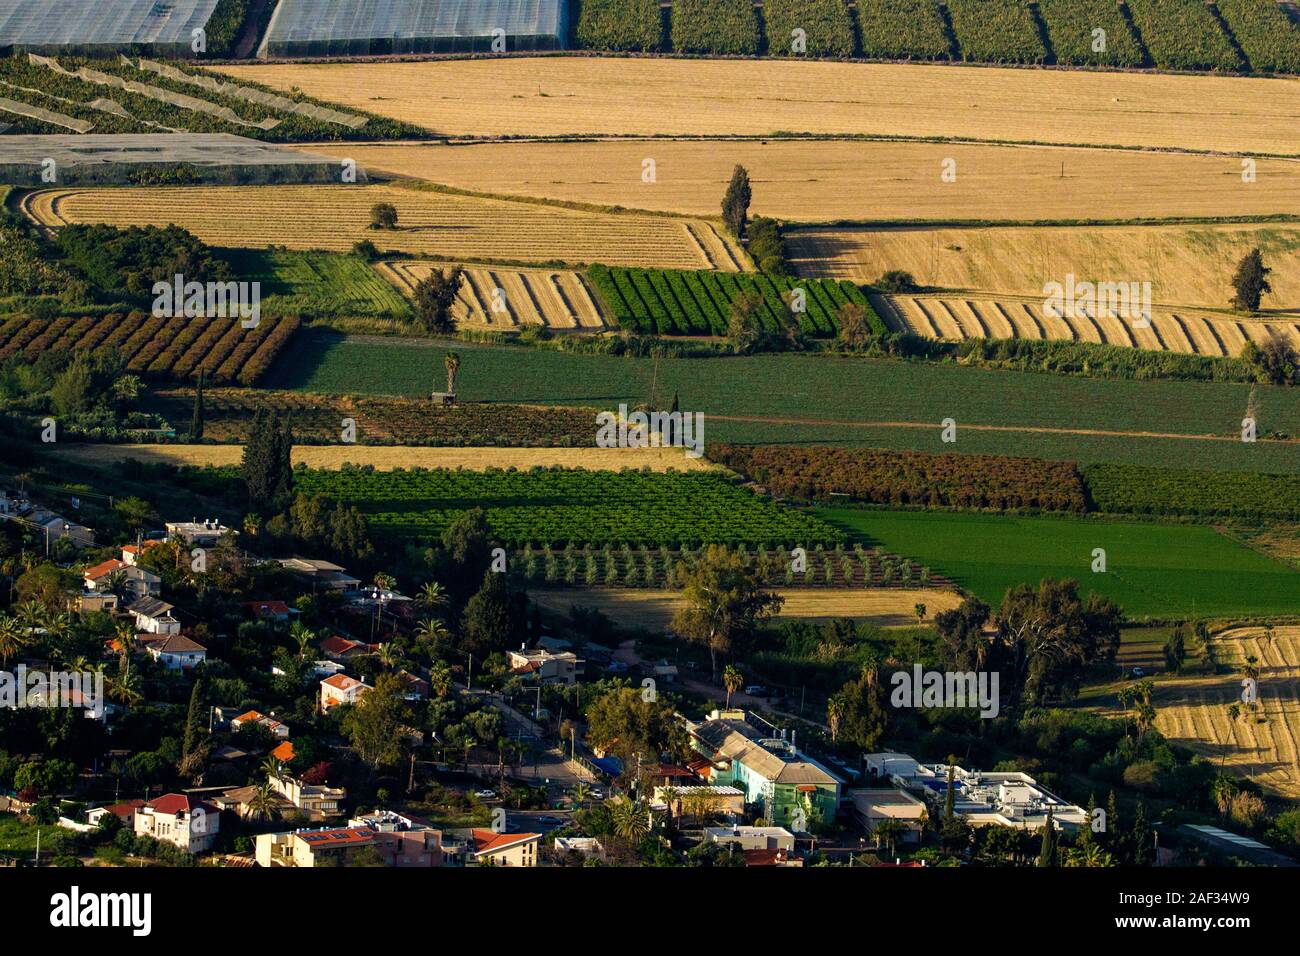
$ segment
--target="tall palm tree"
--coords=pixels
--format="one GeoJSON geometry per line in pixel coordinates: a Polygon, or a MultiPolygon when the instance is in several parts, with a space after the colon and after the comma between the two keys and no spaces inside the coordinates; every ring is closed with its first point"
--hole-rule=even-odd
{"type": "Polygon", "coordinates": [[[0,619],[0,662],[7,665],[10,659],[17,655],[30,641],[17,617],[3,615],[0,619]]]}
{"type": "Polygon", "coordinates": [[[280,804],[278,794],[274,791],[269,782],[259,785],[246,805],[248,818],[255,821],[270,821],[279,817],[280,813],[280,804]]]}
{"type": "Polygon", "coordinates": [[[838,732],[847,710],[847,700],[844,694],[838,693],[829,698],[827,702],[827,723],[830,730],[833,744],[837,743],[838,732]]]}
{"type": "Polygon", "coordinates": [[[381,571],[374,576],[374,585],[381,590],[393,590],[396,586],[396,580],[392,575],[381,571]]]}
{"type": "Polygon", "coordinates": [[[416,598],[417,603],[424,607],[432,610],[444,607],[448,604],[448,597],[445,589],[438,581],[429,581],[422,586],[416,598]]]}
{"type": "Polygon", "coordinates": [[[571,793],[574,803],[581,808],[591,796],[591,788],[584,782],[579,782],[573,789],[571,793]]]}
{"type": "Polygon", "coordinates": [[[448,352],[444,358],[444,364],[447,375],[447,391],[450,395],[455,393],[455,386],[456,380],[461,363],[459,355],[455,352],[448,352]]]}
{"type": "Polygon", "coordinates": [[[439,698],[445,698],[450,692],[453,684],[450,669],[443,661],[434,661],[429,668],[429,682],[432,693],[439,698]]]}
{"type": "Polygon", "coordinates": [[[139,704],[144,700],[141,677],[130,668],[130,655],[123,655],[122,659],[123,663],[117,674],[106,681],[108,695],[112,698],[129,707],[139,704]]]}
{"type": "Polygon", "coordinates": [[[637,843],[651,831],[651,816],[648,806],[642,801],[625,798],[613,806],[612,815],[615,833],[623,839],[631,843],[637,843]]]}
{"type": "Polygon", "coordinates": [[[402,654],[395,642],[390,641],[380,646],[376,655],[381,664],[387,669],[392,670],[398,667],[402,662],[402,654]]]}
{"type": "Polygon", "coordinates": [[[29,638],[34,638],[36,632],[41,626],[45,613],[44,607],[40,602],[32,600],[18,605],[16,609],[16,615],[20,623],[26,630],[29,638]]]}
{"type": "Polygon", "coordinates": [[[435,649],[450,636],[450,632],[442,620],[435,618],[426,618],[419,623],[416,628],[416,637],[420,642],[428,644],[435,649]]]}
{"type": "Polygon", "coordinates": [[[290,627],[289,636],[297,644],[299,657],[305,658],[312,641],[316,639],[316,634],[301,621],[296,619],[290,627]]]}
{"type": "Polygon", "coordinates": [[[744,680],[743,674],[733,665],[728,664],[723,671],[723,684],[726,691],[726,707],[730,710],[730,704],[731,696],[743,686],[744,680]]]}
{"type": "Polygon", "coordinates": [[[283,779],[287,774],[287,769],[285,764],[279,760],[271,756],[267,756],[263,761],[260,768],[260,772],[267,778],[283,779]]]}

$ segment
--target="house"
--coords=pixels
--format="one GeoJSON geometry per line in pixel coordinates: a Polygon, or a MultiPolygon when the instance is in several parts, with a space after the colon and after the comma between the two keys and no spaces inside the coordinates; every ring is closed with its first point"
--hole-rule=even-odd
{"type": "Polygon", "coordinates": [[[115,586],[119,585],[127,601],[131,601],[160,594],[162,581],[160,576],[144,568],[126,563],[116,559],[110,559],[85,570],[83,574],[84,588],[86,592],[97,593],[115,593],[115,586]]]}
{"type": "Polygon", "coordinates": [[[735,786],[745,793],[746,802],[758,805],[768,822],[804,830],[813,823],[833,821],[840,801],[842,781],[821,764],[796,748],[793,735],[788,739],[760,717],[739,710],[714,712],[702,723],[685,722],[693,748],[710,762],[709,780],[712,784],[735,786]]]}
{"type": "Polygon", "coordinates": [[[188,670],[206,661],[206,648],[182,634],[177,633],[154,638],[142,638],[141,642],[150,656],[169,670],[188,670]]]}
{"type": "Polygon", "coordinates": [[[310,818],[317,819],[324,819],[340,815],[342,811],[342,803],[346,798],[346,789],[320,784],[308,784],[288,773],[268,775],[268,781],[273,789],[310,818]]]}
{"type": "Polygon", "coordinates": [[[450,831],[445,847],[454,860],[462,865],[536,867],[543,835],[539,833],[499,833],[491,829],[473,828],[475,829],[450,831]]]}
{"type": "Polygon", "coordinates": [[[244,602],[243,605],[254,619],[261,621],[268,621],[274,623],[284,623],[299,614],[298,610],[289,607],[285,602],[277,600],[263,600],[259,601],[244,602]]]}
{"type": "Polygon", "coordinates": [[[138,835],[148,835],[160,841],[168,842],[190,853],[198,853],[210,849],[220,827],[220,810],[217,806],[177,793],[170,793],[145,803],[135,811],[134,832],[138,835]]]}
{"type": "Polygon", "coordinates": [[[362,582],[349,574],[341,567],[327,561],[295,557],[278,562],[282,567],[298,576],[305,578],[312,583],[313,590],[340,591],[347,591],[359,588],[362,582]]]}
{"type": "Polygon", "coordinates": [[[904,790],[892,788],[879,789],[863,788],[848,791],[847,796],[853,810],[855,819],[868,836],[874,835],[880,823],[891,820],[901,827],[894,838],[896,842],[914,843],[920,840],[927,814],[927,808],[924,801],[904,790]]]}
{"type": "Polygon", "coordinates": [[[136,565],[139,558],[149,550],[161,544],[161,541],[145,539],[138,544],[130,544],[123,546],[121,554],[121,560],[124,564],[132,566],[136,565]]]}
{"type": "Polygon", "coordinates": [[[790,853],[795,847],[795,838],[793,833],[782,827],[736,826],[732,827],[704,827],[704,841],[722,844],[733,844],[742,850],[783,850],[790,853]]]}
{"type": "Polygon", "coordinates": [[[318,660],[313,662],[313,672],[316,677],[321,678],[330,677],[344,672],[346,668],[341,664],[335,661],[325,660],[318,660]]]}
{"type": "Polygon", "coordinates": [[[430,693],[430,686],[429,682],[403,669],[399,671],[396,675],[402,686],[404,700],[417,701],[428,700],[430,693]]]}
{"type": "Polygon", "coordinates": [[[513,674],[521,676],[533,676],[544,683],[561,683],[572,686],[576,681],[580,662],[574,653],[568,652],[553,653],[543,648],[530,649],[522,648],[508,653],[508,664],[513,674]]]}
{"type": "Polygon", "coordinates": [[[720,815],[735,818],[743,816],[745,809],[745,792],[733,786],[693,785],[670,785],[654,787],[652,806],[671,810],[674,817],[711,817],[720,815]],[[668,803],[671,797],[671,808],[668,803]]]}
{"type": "Polygon", "coordinates": [[[215,519],[210,519],[200,522],[195,521],[185,522],[167,522],[165,526],[169,540],[182,541],[189,548],[213,548],[224,534],[237,535],[236,531],[225,526],[215,519]]]}
{"type": "Polygon", "coordinates": [[[345,660],[349,658],[372,653],[374,648],[370,645],[334,635],[323,639],[319,642],[319,648],[326,657],[332,660],[345,660]]]}
{"type": "Polygon", "coordinates": [[[372,688],[363,682],[344,674],[337,674],[320,681],[320,708],[322,713],[326,713],[332,708],[341,704],[354,704],[361,696],[372,688]]]}
{"type": "Polygon", "coordinates": [[[83,591],[74,598],[70,603],[78,613],[85,614],[100,612],[112,613],[118,609],[119,603],[117,595],[110,592],[89,592],[83,591]]]}
{"type": "Polygon", "coordinates": [[[136,629],[145,633],[159,635],[172,635],[179,634],[181,627],[180,623],[172,614],[174,606],[155,597],[141,597],[127,607],[127,611],[135,616],[136,629]]]}
{"type": "Polygon", "coordinates": [[[286,741],[290,734],[289,726],[254,710],[246,712],[231,720],[230,725],[232,731],[239,731],[242,727],[256,725],[263,726],[275,737],[286,741]]]}
{"type": "Polygon", "coordinates": [[[99,807],[88,810],[86,814],[87,823],[93,826],[99,826],[103,817],[109,815],[115,816],[127,830],[134,832],[136,814],[144,805],[146,801],[137,799],[118,803],[110,806],[99,807]]]}
{"type": "Polygon", "coordinates": [[[285,764],[289,763],[294,759],[295,754],[292,742],[288,740],[285,740],[270,751],[270,755],[273,759],[285,764]]]}
{"type": "Polygon", "coordinates": [[[791,851],[784,849],[754,849],[742,851],[745,867],[803,867],[803,861],[797,857],[793,856],[791,851]]]}
{"type": "Polygon", "coordinates": [[[1040,785],[1029,775],[1019,772],[984,772],[940,764],[924,765],[907,755],[892,753],[866,754],[865,761],[869,773],[926,801],[935,813],[945,806],[950,774],[952,778],[954,812],[964,816],[972,826],[994,825],[1034,830],[1044,827],[1050,806],[1055,826],[1064,831],[1073,832],[1089,822],[1087,810],[1067,803],[1040,785]]]}
{"type": "Polygon", "coordinates": [[[554,837],[554,849],[559,853],[576,853],[585,858],[593,858],[599,860],[603,860],[605,856],[605,850],[599,839],[591,837],[554,837]]]}
{"type": "Polygon", "coordinates": [[[378,859],[385,866],[401,868],[434,867],[443,865],[442,833],[418,818],[381,810],[349,821],[348,827],[263,834],[257,836],[255,843],[255,860],[262,867],[314,867],[320,865],[347,865],[363,855],[378,859]]]}

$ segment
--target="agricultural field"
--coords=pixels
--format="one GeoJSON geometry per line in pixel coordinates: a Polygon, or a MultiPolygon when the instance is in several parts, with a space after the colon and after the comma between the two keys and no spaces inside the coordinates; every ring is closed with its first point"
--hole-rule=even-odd
{"type": "MultiPolygon", "coordinates": [[[[491,469],[580,468],[595,470],[648,469],[655,472],[678,471],[709,471],[716,467],[706,460],[687,457],[683,449],[667,448],[500,448],[350,445],[296,445],[292,453],[293,464],[321,470],[338,470],[348,464],[383,471],[410,468],[445,469],[481,472],[491,469]]],[[[173,444],[73,444],[60,446],[55,453],[83,463],[108,464],[128,460],[185,467],[227,467],[240,465],[244,448],[239,445],[197,444],[193,445],[173,444]]]]}
{"type": "MultiPolygon", "coordinates": [[[[916,626],[915,605],[924,604],[930,616],[959,606],[960,597],[956,591],[936,588],[845,589],[827,592],[796,588],[775,588],[784,601],[778,619],[829,620],[843,618],[865,619],[881,627],[916,626]]],[[[595,608],[620,626],[632,629],[666,629],[682,603],[679,591],[640,589],[563,590],[533,589],[529,596],[547,609],[566,615],[574,605],[595,608]]]]}
{"type": "MultiPolygon", "coordinates": [[[[1300,394],[1292,389],[1224,382],[1100,379],[840,357],[783,354],[662,361],[647,359],[461,343],[456,347],[462,361],[457,389],[463,401],[616,408],[621,401],[666,407],[676,392],[683,410],[706,413],[706,441],[767,444],[831,444],[1051,458],[1077,462],[1112,461],[1220,470],[1300,471],[1296,441],[1240,442],[1240,421],[1250,406],[1252,392],[1261,437],[1276,431],[1300,436],[1300,394]],[[942,444],[940,422],[948,416],[959,421],[957,446],[942,444]]],[[[306,338],[277,369],[267,384],[307,392],[419,396],[436,386],[441,355],[435,342],[328,337],[306,338]]]]}
{"type": "MultiPolygon", "coordinates": [[[[204,438],[216,442],[244,442],[258,410],[275,410],[292,418],[296,442],[326,446],[342,442],[342,420],[351,419],[356,425],[356,455],[362,455],[364,446],[396,446],[593,448],[597,426],[592,410],[492,403],[434,405],[427,399],[315,394],[257,389],[216,388],[204,390],[204,438]]],[[[182,429],[189,423],[194,401],[193,389],[158,389],[149,395],[148,407],[182,429]]],[[[444,351],[425,348],[421,353],[427,380],[424,392],[445,388],[444,351]]],[[[368,340],[382,347],[385,339],[368,340]]]]}
{"type": "Polygon", "coordinates": [[[1073,463],[970,455],[905,453],[820,447],[791,448],[787,446],[715,445],[708,451],[710,459],[758,483],[776,496],[815,501],[839,497],[875,504],[1007,510],[1022,509],[1083,512],[1087,509],[1084,485],[1073,463]]]}
{"type": "Polygon", "coordinates": [[[1254,0],[1216,0],[1215,7],[1255,71],[1300,73],[1300,26],[1290,20],[1280,3],[1261,3],[1254,0]]]}
{"type": "Polygon", "coordinates": [[[1290,475],[1209,473],[1200,471],[1113,465],[1091,465],[1084,470],[1084,478],[1090,495],[1098,510],[1119,513],[1192,515],[1214,518],[1228,517],[1261,520],[1300,520],[1300,476],[1290,475]]]}
{"type": "MultiPolygon", "coordinates": [[[[452,312],[460,328],[514,331],[528,325],[542,326],[555,331],[599,332],[606,327],[606,315],[585,276],[579,272],[531,269],[482,268],[468,266],[452,312]]],[[[447,270],[447,264],[394,259],[377,265],[378,273],[404,295],[411,296],[417,284],[435,269],[447,270]]]]}
{"type": "Polygon", "coordinates": [[[512,547],[594,543],[600,545],[698,546],[707,543],[783,546],[833,544],[843,539],[840,532],[804,513],[780,507],[719,476],[703,472],[619,472],[551,469],[534,471],[481,473],[440,470],[417,472],[308,471],[295,475],[295,489],[357,506],[375,531],[423,539],[436,538],[459,512],[483,506],[492,536],[512,547]]]}
{"type": "Polygon", "coordinates": [[[849,229],[823,228],[789,231],[785,236],[792,265],[803,275],[869,283],[890,269],[910,272],[921,286],[1042,298],[1044,285],[1074,276],[1079,281],[1149,281],[1154,304],[1226,310],[1231,296],[1231,278],[1240,258],[1257,247],[1274,271],[1269,277],[1274,292],[1263,300],[1263,308],[1295,309],[1300,300],[1300,226],[1281,223],[1130,226],[1079,226],[849,229]]]}
{"type": "Polygon", "coordinates": [[[1280,626],[1267,633],[1263,627],[1235,627],[1212,638],[1217,658],[1233,672],[1212,677],[1180,677],[1158,681],[1153,699],[1156,709],[1156,727],[1170,742],[1197,751],[1232,774],[1249,778],[1272,794],[1290,799],[1300,798],[1300,751],[1296,742],[1300,732],[1300,670],[1295,663],[1300,657],[1300,627],[1280,626]],[[1241,716],[1233,723],[1229,714],[1229,705],[1241,702],[1242,669],[1248,656],[1259,661],[1259,705],[1255,712],[1243,704],[1241,716]]]}
{"type": "Polygon", "coordinates": [[[1048,578],[1076,578],[1082,592],[1095,592],[1119,604],[1130,620],[1294,613],[1300,586],[1300,573],[1204,526],[1108,521],[1092,518],[1010,516],[962,512],[909,512],[819,508],[816,514],[867,544],[911,556],[997,608],[1007,588],[1048,578]],[[1094,549],[1105,550],[1106,572],[1093,573],[1094,549]]]}
{"type": "Polygon", "coordinates": [[[1143,63],[1143,55],[1121,11],[1117,0],[1037,0],[1038,12],[1047,30],[1056,62],[1061,64],[1130,67],[1140,67],[1143,63]],[[1104,31],[1100,38],[1095,33],[1096,29],[1104,31]]]}
{"type": "Polygon", "coordinates": [[[1044,307],[1043,297],[1009,296],[968,296],[939,293],[889,296],[885,316],[892,329],[943,340],[1000,339],[1071,341],[1213,357],[1237,357],[1246,341],[1262,346],[1275,337],[1300,348],[1300,309],[1288,316],[1237,318],[1196,309],[1153,308],[1148,325],[1140,326],[1132,319],[1098,309],[1095,314],[1056,315],[1044,307]]]}
{"type": "Polygon", "coordinates": [[[1300,155],[1300,129],[1290,120],[1300,109],[1300,88],[1267,79],[985,68],[954,70],[949,66],[744,60],[733,61],[562,57],[375,64],[282,64],[220,67],[229,76],[376,112],[453,137],[554,137],[591,136],[648,137],[801,134],[935,138],[1300,155]]]}
{"type": "Polygon", "coordinates": [[[34,192],[22,200],[22,210],[41,226],[56,227],[72,223],[105,223],[121,226],[178,223],[211,245],[347,251],[358,241],[370,240],[383,251],[450,258],[546,262],[638,264],[672,268],[738,268],[733,252],[712,225],[704,221],[582,212],[531,203],[484,199],[424,189],[343,185],[335,186],[183,187],[53,190],[34,192]],[[370,229],[370,211],[376,203],[391,203],[398,211],[398,226],[391,230],[370,229]]]}
{"type": "Polygon", "coordinates": [[[1024,0],[944,0],[962,59],[980,62],[1041,64],[1047,53],[1038,35],[1033,13],[1024,0]]]}
{"type": "Polygon", "coordinates": [[[952,45],[936,0],[858,0],[858,15],[862,53],[867,58],[937,60],[949,59],[952,52],[952,45]]]}
{"type": "Polygon", "coordinates": [[[408,302],[375,272],[369,263],[359,256],[309,251],[226,249],[219,253],[243,280],[261,282],[262,312],[270,314],[297,314],[305,317],[326,316],[360,316],[399,319],[409,318],[412,311],[408,302]]]}
{"type": "Polygon", "coordinates": [[[1126,0],[1127,6],[1145,45],[1156,63],[1171,69],[1233,71],[1241,68],[1242,61],[1206,4],[1199,0],[1126,0]]]}
{"type": "Polygon", "coordinates": [[[278,318],[263,316],[254,328],[244,328],[240,317],[220,318],[155,317],[142,311],[93,317],[12,318],[0,323],[0,360],[18,354],[33,360],[44,352],[114,348],[121,354],[128,370],[144,377],[177,380],[195,380],[202,374],[205,381],[215,384],[236,383],[246,386],[256,384],[299,327],[299,320],[293,316],[278,318]]]}
{"type": "Polygon", "coordinates": [[[754,211],[797,223],[908,220],[1048,221],[1183,217],[1298,215],[1300,211],[1300,161],[1257,159],[1255,183],[1242,182],[1240,158],[1187,153],[1074,148],[848,140],[660,140],[638,141],[312,146],[310,152],[355,159],[365,170],[446,184],[459,189],[708,217],[717,215],[719,200],[737,162],[750,171],[754,211]],[[946,159],[957,162],[957,181],[942,182],[939,174],[946,159]],[[644,159],[655,160],[656,181],[647,184],[641,177],[644,159]]]}
{"type": "Polygon", "coordinates": [[[9,105],[0,111],[14,132],[34,134],[59,133],[226,133],[273,142],[383,140],[427,135],[421,128],[368,113],[364,107],[341,110],[292,90],[281,96],[254,81],[231,82],[200,68],[142,59],[61,56],[44,57],[19,54],[0,58],[0,79],[9,105]]]}
{"type": "Polygon", "coordinates": [[[802,290],[805,306],[798,316],[802,332],[812,336],[832,336],[838,332],[837,311],[850,302],[864,308],[874,332],[887,331],[863,293],[851,283],[792,279],[788,277],[763,274],[732,275],[709,272],[609,268],[594,265],[587,276],[618,326],[647,334],[672,335],[726,335],[730,305],[743,294],[757,294],[765,304],[758,318],[767,332],[780,332],[782,317],[788,312],[797,290],[802,290]]]}

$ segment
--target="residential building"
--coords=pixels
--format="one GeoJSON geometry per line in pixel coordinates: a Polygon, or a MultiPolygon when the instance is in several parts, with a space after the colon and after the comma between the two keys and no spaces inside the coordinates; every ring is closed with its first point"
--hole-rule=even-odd
{"type": "Polygon", "coordinates": [[[138,835],[148,835],[158,840],[171,843],[190,853],[198,853],[210,849],[220,826],[220,809],[216,806],[182,794],[170,793],[145,803],[135,811],[134,832],[138,835]]]}
{"type": "Polygon", "coordinates": [[[326,657],[333,660],[344,660],[354,657],[372,653],[374,648],[370,645],[334,635],[323,639],[319,643],[319,648],[326,657]]]}
{"type": "Polygon", "coordinates": [[[530,649],[522,648],[517,651],[510,651],[508,655],[508,663],[513,673],[520,676],[532,676],[544,683],[560,683],[571,685],[576,683],[580,662],[574,653],[568,651],[554,653],[543,648],[530,649]]]}
{"type": "Polygon", "coordinates": [[[344,674],[337,674],[320,681],[320,708],[322,713],[326,713],[332,708],[341,704],[355,704],[362,695],[373,688],[361,681],[344,674]]]}
{"type": "Polygon", "coordinates": [[[268,781],[273,789],[287,800],[296,808],[314,819],[323,819],[339,816],[342,811],[342,804],[346,797],[346,789],[322,784],[307,784],[290,774],[268,775],[268,781]]]}
{"type": "Polygon", "coordinates": [[[742,851],[745,867],[800,867],[804,865],[802,859],[795,856],[788,849],[755,849],[742,851]]]}
{"type": "Polygon", "coordinates": [[[925,800],[934,812],[945,806],[951,769],[954,813],[963,815],[972,826],[998,825],[1026,829],[1038,829],[1045,825],[1049,806],[1056,826],[1064,831],[1074,831],[1088,822],[1087,810],[1067,803],[1040,785],[1029,775],[1018,772],[984,772],[940,764],[922,764],[905,754],[867,754],[865,761],[869,772],[925,800]]]}
{"type": "Polygon", "coordinates": [[[299,614],[297,610],[289,607],[285,602],[277,600],[262,600],[256,601],[244,602],[243,606],[248,610],[249,614],[257,620],[283,624],[299,614]]]}
{"type": "Polygon", "coordinates": [[[415,702],[429,699],[430,693],[430,683],[422,678],[403,669],[399,671],[396,676],[401,684],[404,699],[415,702]]]}
{"type": "Polygon", "coordinates": [[[233,731],[239,731],[243,726],[259,725],[265,728],[275,737],[286,741],[290,734],[289,727],[283,723],[256,711],[248,711],[230,720],[230,726],[233,731]]]}
{"type": "Polygon", "coordinates": [[[82,591],[69,603],[78,613],[85,614],[99,612],[113,613],[119,608],[119,600],[117,595],[110,592],[86,592],[82,591]]]}
{"type": "Polygon", "coordinates": [[[115,587],[119,587],[125,599],[129,602],[150,596],[158,596],[161,592],[161,577],[147,569],[115,559],[111,559],[86,569],[83,573],[83,584],[85,591],[93,593],[115,593],[115,587]]]}
{"type": "Polygon", "coordinates": [[[73,522],[50,510],[35,504],[22,493],[6,492],[0,494],[0,520],[11,520],[25,524],[43,534],[46,547],[52,546],[57,540],[66,539],[78,549],[92,547],[96,541],[93,530],[73,522]]]}
{"type": "Polygon", "coordinates": [[[169,670],[188,670],[206,661],[206,648],[182,634],[176,633],[153,638],[142,638],[141,642],[150,656],[169,670]]]}
{"type": "Polygon", "coordinates": [[[670,785],[654,787],[652,806],[671,810],[675,817],[724,817],[739,818],[745,814],[745,792],[732,786],[698,785],[670,785]],[[668,806],[670,796],[672,806],[668,806]]]}
{"type": "Polygon", "coordinates": [[[348,827],[262,834],[255,840],[255,857],[259,866],[312,867],[324,865],[348,865],[364,854],[377,858],[383,865],[400,868],[437,867],[443,864],[442,834],[425,821],[387,811],[379,811],[348,822],[348,827]]]}
{"type": "Polygon", "coordinates": [[[795,844],[794,834],[782,827],[732,826],[734,827],[704,827],[704,841],[722,844],[733,844],[742,850],[783,850],[789,852],[794,850],[795,844]]]}
{"type": "Polygon", "coordinates": [[[896,842],[907,843],[919,842],[928,813],[927,806],[923,800],[903,790],[894,788],[863,788],[848,791],[847,797],[858,823],[867,835],[874,835],[880,824],[886,821],[895,821],[901,828],[894,837],[896,842]]]}
{"type": "Polygon", "coordinates": [[[137,544],[130,544],[126,545],[122,548],[121,559],[123,563],[133,566],[137,564],[140,557],[150,549],[161,544],[162,542],[155,540],[146,539],[137,544]]]}
{"type": "Polygon", "coordinates": [[[285,764],[289,763],[294,759],[295,754],[292,742],[288,740],[285,740],[270,751],[270,755],[273,759],[285,764]]]}
{"type": "Polygon", "coordinates": [[[174,606],[156,597],[142,597],[128,606],[127,611],[135,616],[135,625],[137,630],[148,634],[161,635],[170,635],[179,634],[182,625],[172,614],[174,606]]]}
{"type": "Polygon", "coordinates": [[[712,784],[733,786],[744,791],[746,802],[760,806],[767,822],[806,830],[811,824],[832,822],[841,798],[842,781],[817,761],[797,750],[793,737],[787,739],[759,717],[740,710],[714,712],[702,723],[685,722],[694,749],[710,762],[709,780],[712,784]]]}
{"type": "Polygon", "coordinates": [[[278,562],[285,569],[312,582],[313,590],[340,591],[347,591],[360,588],[361,580],[348,574],[342,567],[327,561],[295,557],[278,562]]]}
{"type": "Polygon", "coordinates": [[[536,867],[543,835],[539,833],[501,833],[488,829],[475,828],[470,830],[456,830],[447,832],[443,850],[448,853],[448,861],[464,865],[536,867]]]}
{"type": "Polygon", "coordinates": [[[135,831],[135,818],[137,813],[145,804],[144,800],[137,799],[118,803],[113,805],[94,808],[87,811],[86,816],[87,822],[93,826],[99,826],[102,818],[110,814],[118,818],[125,828],[133,832],[135,831]]]}
{"type": "Polygon", "coordinates": [[[183,542],[187,546],[193,548],[213,548],[224,534],[237,535],[238,532],[225,526],[215,519],[208,519],[203,521],[177,522],[167,522],[165,526],[169,539],[183,542]]]}

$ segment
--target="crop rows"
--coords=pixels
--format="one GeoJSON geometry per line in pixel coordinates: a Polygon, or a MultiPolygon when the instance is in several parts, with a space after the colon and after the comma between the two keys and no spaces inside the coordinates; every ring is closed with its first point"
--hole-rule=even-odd
{"type": "MultiPolygon", "coordinates": [[[[418,399],[331,396],[267,390],[205,389],[205,438],[217,441],[245,441],[257,410],[273,408],[291,419],[296,439],[307,444],[330,444],[340,442],[343,419],[354,420],[358,445],[413,445],[473,447],[594,447],[596,429],[593,411],[582,409],[486,404],[437,405],[418,399]]],[[[193,390],[174,389],[157,392],[150,406],[174,424],[187,423],[193,401],[193,390]]]]}
{"type": "Polygon", "coordinates": [[[776,55],[801,55],[839,57],[850,57],[855,54],[856,42],[852,21],[845,0],[766,0],[763,7],[769,53],[776,55]],[[796,30],[805,45],[801,51],[795,47],[796,30]]]}
{"type": "Polygon", "coordinates": [[[938,5],[937,0],[859,0],[858,7],[861,32],[862,52],[864,56],[885,59],[947,59],[951,54],[951,43],[938,5]]]}
{"type": "Polygon", "coordinates": [[[945,0],[962,59],[984,62],[1039,63],[1045,58],[1046,52],[1039,36],[1032,12],[1024,0],[945,0]]]}
{"type": "Polygon", "coordinates": [[[1300,73],[1300,27],[1291,21],[1280,5],[1272,0],[1216,0],[1216,7],[1254,69],[1260,71],[1300,73]]]}
{"type": "Polygon", "coordinates": [[[710,445],[709,458],[748,477],[776,495],[807,501],[823,501],[837,495],[868,503],[1006,510],[1023,509],[1082,512],[1086,510],[1085,491],[1075,464],[1068,462],[980,455],[936,454],[868,449],[840,449],[818,446],[808,447],[729,445],[710,445]]]}
{"type": "Polygon", "coordinates": [[[1038,0],[1039,13],[1047,29],[1057,62],[1062,64],[1140,67],[1143,63],[1143,53],[1135,41],[1116,0],[1038,0]]]}
{"type": "Polygon", "coordinates": [[[708,543],[764,545],[770,547],[832,545],[844,540],[841,532],[800,511],[783,508],[718,475],[707,473],[604,472],[537,468],[526,472],[404,471],[298,471],[295,484],[299,491],[357,505],[374,530],[422,539],[435,538],[458,514],[475,507],[483,507],[493,538],[511,547],[592,543],[599,545],[697,546],[708,543]]]}
{"type": "Polygon", "coordinates": [[[300,324],[296,317],[273,319],[263,317],[254,329],[245,329],[238,318],[161,318],[139,311],[94,317],[12,318],[0,325],[0,360],[19,353],[33,359],[44,351],[87,351],[102,347],[118,350],[131,373],[165,379],[196,379],[201,372],[206,380],[215,384],[234,383],[251,386],[261,377],[300,324]]]}
{"type": "Polygon", "coordinates": [[[624,327],[651,334],[672,335],[725,335],[730,305],[741,293],[758,293],[766,306],[759,317],[767,331],[779,330],[779,316],[788,309],[794,290],[803,289],[804,310],[799,314],[801,329],[808,335],[829,336],[837,332],[836,312],[845,304],[854,303],[865,310],[874,332],[882,335],[886,329],[859,288],[849,281],[800,279],[764,274],[738,274],[692,271],[609,268],[597,264],[587,273],[608,311],[624,327]]]}
{"type": "Polygon", "coordinates": [[[662,21],[658,0],[582,0],[576,30],[579,46],[623,52],[650,52],[659,50],[662,43],[662,21]]]}
{"type": "Polygon", "coordinates": [[[1241,60],[1210,10],[1202,0],[1127,0],[1127,4],[1136,25],[1154,61],[1159,65],[1170,69],[1235,71],[1241,68],[1241,60]]]}
{"type": "Polygon", "coordinates": [[[1093,464],[1084,469],[1084,479],[1096,508],[1102,512],[1144,514],[1169,514],[1210,517],[1236,517],[1254,519],[1300,520],[1300,476],[1295,475],[1222,472],[1158,468],[1116,464],[1093,464]]]}
{"type": "Polygon", "coordinates": [[[760,41],[757,16],[752,0],[674,0],[672,7],[672,43],[674,51],[684,53],[706,53],[726,55],[752,55],[758,53],[760,41]]]}

